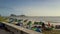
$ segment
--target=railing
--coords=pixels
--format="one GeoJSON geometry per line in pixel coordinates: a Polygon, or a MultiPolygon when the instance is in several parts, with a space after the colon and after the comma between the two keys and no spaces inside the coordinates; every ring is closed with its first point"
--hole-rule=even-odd
{"type": "Polygon", "coordinates": [[[13,34],[43,34],[35,31],[24,28],[13,24],[3,22],[1,23],[5,24],[5,28],[6,26],[12,33],[13,34]]]}

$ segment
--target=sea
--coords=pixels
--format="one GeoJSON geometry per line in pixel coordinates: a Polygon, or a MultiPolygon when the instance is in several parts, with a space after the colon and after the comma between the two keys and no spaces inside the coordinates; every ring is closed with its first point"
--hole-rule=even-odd
{"type": "Polygon", "coordinates": [[[28,19],[30,21],[47,21],[56,23],[60,23],[60,16],[27,16],[23,17],[10,17],[12,18],[21,19],[25,19],[23,20],[28,19]]]}

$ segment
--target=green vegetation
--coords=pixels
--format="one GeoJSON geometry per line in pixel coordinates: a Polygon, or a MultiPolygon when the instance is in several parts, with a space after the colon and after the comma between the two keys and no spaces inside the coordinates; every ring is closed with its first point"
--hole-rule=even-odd
{"type": "Polygon", "coordinates": [[[2,21],[7,22],[6,20],[9,18],[5,18],[0,16],[0,22],[4,22],[2,21]]]}
{"type": "Polygon", "coordinates": [[[43,31],[43,34],[60,34],[60,30],[52,30],[50,31],[43,31]]]}

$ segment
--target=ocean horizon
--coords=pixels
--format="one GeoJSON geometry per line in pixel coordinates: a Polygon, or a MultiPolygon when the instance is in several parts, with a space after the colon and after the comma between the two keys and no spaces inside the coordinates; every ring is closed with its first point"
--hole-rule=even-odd
{"type": "Polygon", "coordinates": [[[12,18],[23,19],[27,19],[31,21],[45,21],[56,22],[60,22],[60,16],[28,16],[24,17],[10,17],[12,18]]]}

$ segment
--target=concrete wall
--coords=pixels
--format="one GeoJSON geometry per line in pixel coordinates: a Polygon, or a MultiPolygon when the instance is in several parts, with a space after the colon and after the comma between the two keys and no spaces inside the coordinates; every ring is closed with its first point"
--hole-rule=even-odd
{"type": "Polygon", "coordinates": [[[35,31],[33,31],[28,29],[18,26],[8,23],[2,22],[4,25],[5,23],[5,27],[7,27],[8,31],[9,29],[11,33],[14,34],[43,34],[35,31]]]}

